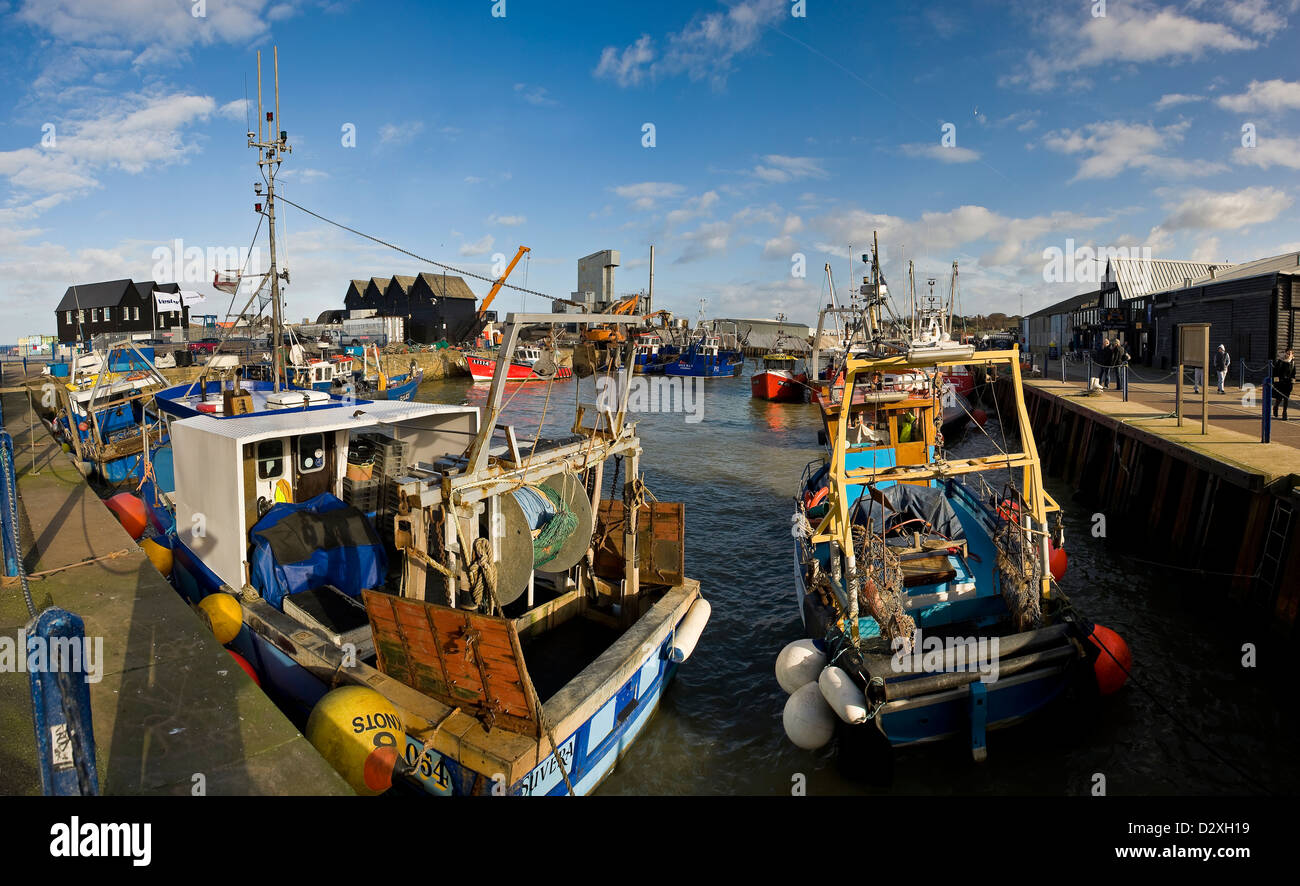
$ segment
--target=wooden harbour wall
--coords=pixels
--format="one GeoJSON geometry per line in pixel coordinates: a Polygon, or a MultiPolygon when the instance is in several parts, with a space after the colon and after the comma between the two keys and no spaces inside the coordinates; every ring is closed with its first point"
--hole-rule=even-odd
{"type": "MultiPolygon", "coordinates": [[[[1088,406],[1085,398],[1066,397],[1025,383],[1025,401],[1045,474],[1064,481],[1074,493],[1074,501],[1105,515],[1107,538],[1127,549],[1139,549],[1143,557],[1189,570],[1206,588],[1226,587],[1240,612],[1251,615],[1289,639],[1296,640],[1300,598],[1300,474],[1275,475],[1192,449],[1159,433],[1088,406]]],[[[1015,421],[1010,378],[1001,378],[993,389],[1001,415],[1015,421]]]]}

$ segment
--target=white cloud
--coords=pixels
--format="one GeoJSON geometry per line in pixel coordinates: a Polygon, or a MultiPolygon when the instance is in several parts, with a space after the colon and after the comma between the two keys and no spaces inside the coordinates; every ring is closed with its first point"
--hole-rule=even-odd
{"type": "Polygon", "coordinates": [[[487,254],[491,249],[495,241],[493,235],[486,235],[476,242],[463,244],[459,249],[459,255],[465,257],[472,257],[487,254]]]}
{"type": "Polygon", "coordinates": [[[251,119],[250,100],[246,99],[236,99],[220,106],[218,113],[223,117],[237,121],[246,121],[251,119]]]}
{"type": "Polygon", "coordinates": [[[1166,230],[1198,229],[1213,230],[1232,230],[1271,222],[1292,205],[1293,201],[1284,191],[1271,187],[1251,187],[1231,192],[1213,192],[1202,190],[1186,193],[1177,201],[1167,206],[1171,214],[1160,224],[1166,230]]]}
{"type": "MultiPolygon", "coordinates": [[[[1286,16],[1268,0],[1214,0],[1214,7],[1220,8],[1232,22],[1255,33],[1270,36],[1286,27],[1286,16]]],[[[1196,8],[1210,5],[1204,0],[1195,0],[1191,7],[1196,8]]],[[[1291,1],[1291,11],[1296,11],[1296,4],[1291,1]]]]}
{"type": "Polygon", "coordinates": [[[555,106],[559,102],[549,97],[547,88],[525,83],[515,83],[514,88],[515,93],[529,104],[541,107],[555,106]]]}
{"type": "Polygon", "coordinates": [[[1171,63],[1200,59],[1213,52],[1228,52],[1256,48],[1258,41],[1241,35],[1227,25],[1197,18],[1166,6],[1159,6],[1149,0],[1134,0],[1130,2],[1108,4],[1105,17],[1092,17],[1088,3],[1072,6],[1069,12],[1058,9],[1040,16],[1038,30],[1043,34],[1038,44],[1048,49],[1028,52],[1024,67],[1002,78],[1002,84],[1021,85],[1036,91],[1051,89],[1060,75],[1102,66],[1112,67],[1124,63],[1171,63]]]}
{"type": "Polygon", "coordinates": [[[718,202],[719,197],[716,191],[710,190],[701,195],[688,199],[683,206],[668,213],[665,220],[669,226],[679,225],[693,219],[707,215],[718,202]]]}
{"type": "Polygon", "coordinates": [[[665,182],[642,182],[633,184],[617,186],[611,189],[616,195],[631,202],[635,208],[645,210],[653,209],[660,200],[678,198],[685,190],[683,185],[665,182]]]}
{"type": "Polygon", "coordinates": [[[682,235],[681,239],[687,244],[673,264],[684,264],[694,262],[725,251],[733,228],[729,222],[713,222],[702,226],[695,231],[682,235]]]}
{"type": "Polygon", "coordinates": [[[379,134],[381,144],[388,144],[396,146],[400,146],[410,143],[424,128],[424,123],[419,120],[400,124],[390,123],[383,125],[380,129],[379,134]]]}
{"type": "Polygon", "coordinates": [[[1242,165],[1251,165],[1266,169],[1277,166],[1300,170],[1300,138],[1289,136],[1266,137],[1261,136],[1253,148],[1239,146],[1233,152],[1233,160],[1242,165]]]}
{"type": "Polygon", "coordinates": [[[1216,102],[1220,107],[1234,112],[1265,111],[1280,111],[1300,108],[1300,82],[1286,81],[1279,79],[1264,81],[1251,81],[1245,93],[1221,96],[1216,102]]]}
{"type": "Polygon", "coordinates": [[[954,145],[946,146],[937,143],[903,144],[901,148],[904,154],[914,157],[923,157],[946,163],[965,163],[977,161],[982,156],[979,152],[971,149],[954,145]]]}
{"type": "Polygon", "coordinates": [[[1180,143],[1189,124],[1182,122],[1158,129],[1150,124],[1135,124],[1118,121],[1102,121],[1074,130],[1061,130],[1045,134],[1042,142],[1050,149],[1066,154],[1084,156],[1072,181],[1113,178],[1125,170],[1136,169],[1170,178],[1180,178],[1212,174],[1224,170],[1224,166],[1216,162],[1184,159],[1163,152],[1180,143]]]}
{"type": "Polygon", "coordinates": [[[500,216],[494,214],[488,218],[487,223],[505,226],[517,226],[525,224],[527,220],[525,216],[521,215],[512,215],[500,216]]]}
{"type": "MultiPolygon", "coordinates": [[[[103,2],[99,0],[24,0],[16,15],[19,20],[46,31],[62,40],[104,47],[162,45],[175,50],[194,45],[212,45],[218,43],[247,44],[268,33],[269,27],[263,16],[268,0],[224,0],[206,3],[205,17],[197,18],[192,13],[192,3],[172,0],[131,0],[127,2],[103,2]]],[[[283,11],[289,4],[279,4],[270,10],[268,17],[279,19],[286,17],[283,11]]]]}
{"type": "Polygon", "coordinates": [[[464,178],[464,182],[471,185],[476,184],[482,183],[484,179],[480,177],[471,175],[464,178]]]}
{"type": "Polygon", "coordinates": [[[1204,100],[1204,97],[1199,95],[1173,93],[1164,95],[1154,104],[1155,110],[1160,110],[1184,104],[1198,102],[1204,100]]]}
{"type": "Polygon", "coordinates": [[[770,154],[762,157],[761,162],[752,169],[749,174],[763,181],[771,183],[784,183],[801,179],[814,178],[823,179],[829,176],[822,166],[822,161],[816,158],[770,154]]]}
{"type": "Polygon", "coordinates": [[[598,78],[611,79],[623,87],[634,86],[647,81],[684,74],[694,81],[708,80],[716,88],[721,88],[732,70],[735,57],[753,48],[760,41],[763,29],[789,15],[789,3],[785,0],[741,0],[730,4],[726,9],[697,15],[681,30],[668,36],[665,49],[660,54],[651,35],[643,34],[633,43],[621,49],[612,45],[604,48],[594,74],[598,78]]]}

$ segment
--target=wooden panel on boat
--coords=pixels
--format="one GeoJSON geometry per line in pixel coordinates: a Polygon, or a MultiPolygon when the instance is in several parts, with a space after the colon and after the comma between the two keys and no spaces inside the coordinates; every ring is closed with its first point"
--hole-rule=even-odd
{"type": "Polygon", "coordinates": [[[940,583],[952,580],[956,576],[956,572],[951,563],[946,552],[932,556],[911,558],[903,560],[901,564],[903,570],[905,587],[911,587],[919,585],[940,583]]]}
{"type": "Polygon", "coordinates": [[[495,727],[530,736],[540,736],[539,717],[515,626],[511,620],[368,590],[362,592],[374,636],[378,670],[447,705],[459,707],[481,720],[488,729],[495,727]]]}
{"type": "MultiPolygon", "coordinates": [[[[639,580],[641,584],[673,586],[684,582],[684,505],[679,502],[647,502],[638,510],[638,554],[639,580]]],[[[594,538],[596,575],[614,581],[624,578],[624,543],[625,509],[622,499],[601,500],[598,510],[594,538]]]]}

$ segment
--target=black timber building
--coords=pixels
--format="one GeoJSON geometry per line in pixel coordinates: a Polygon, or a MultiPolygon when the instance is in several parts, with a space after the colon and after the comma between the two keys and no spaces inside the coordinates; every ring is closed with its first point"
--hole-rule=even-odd
{"type": "Polygon", "coordinates": [[[70,286],[56,308],[57,339],[62,343],[89,342],[93,336],[107,334],[129,334],[188,327],[189,313],[187,306],[175,311],[156,311],[153,296],[155,290],[168,293],[180,293],[180,286],[174,283],[158,284],[153,281],[136,283],[129,279],[70,286]]]}

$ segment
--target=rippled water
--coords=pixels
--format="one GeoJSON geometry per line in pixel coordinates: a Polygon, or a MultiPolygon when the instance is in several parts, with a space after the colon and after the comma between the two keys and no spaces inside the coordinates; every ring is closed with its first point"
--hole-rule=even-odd
{"type": "MultiPolygon", "coordinates": [[[[808,793],[995,794],[1087,794],[1095,773],[1105,774],[1109,794],[1208,794],[1300,791],[1300,764],[1294,755],[1300,728],[1291,679],[1298,671],[1294,653],[1269,641],[1266,631],[1233,611],[1224,579],[1206,578],[1118,554],[1105,541],[1090,537],[1090,512],[1073,503],[1066,487],[1049,479],[1046,485],[1063,507],[1070,565],[1062,586],[1080,611],[1124,635],[1133,653],[1135,677],[1151,694],[1131,684],[1089,716],[1061,705],[1024,724],[989,734],[987,763],[974,764],[963,741],[897,752],[892,786],[869,787],[844,779],[835,764],[834,745],[814,753],[795,748],[784,736],[780,718],[786,697],[775,680],[773,664],[781,647],[802,634],[793,592],[792,502],[804,465],[820,455],[818,410],[812,405],[772,404],[750,399],[747,368],[742,379],[708,379],[702,422],[688,424],[681,413],[638,416],[647,484],[658,499],[684,501],[687,524],[686,566],[714,607],[711,621],[692,658],[680,668],[659,712],[601,788],[607,794],[788,794],[796,773],[806,776],[808,793]],[[1258,643],[1259,668],[1241,668],[1242,643],[1258,643]],[[1254,782],[1237,773],[1160,710],[1160,705],[1254,782]]],[[[531,438],[545,408],[547,430],[564,431],[573,421],[575,383],[542,384],[517,386],[505,414],[522,440],[531,438]]],[[[421,401],[484,404],[488,386],[452,378],[425,384],[418,393],[421,401]]],[[[973,432],[955,449],[974,452],[991,444],[973,432]]],[[[594,384],[583,382],[583,401],[594,400],[594,384]]]]}

